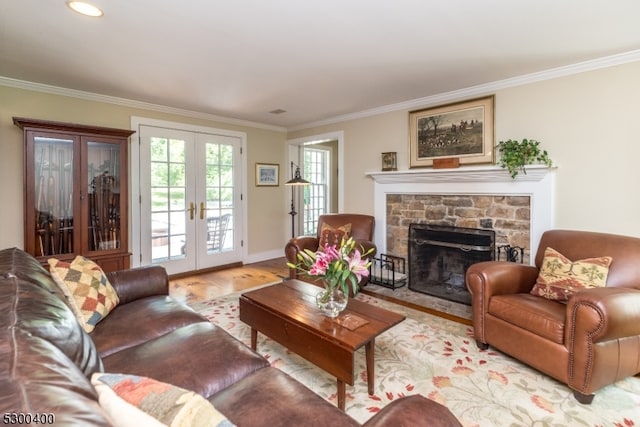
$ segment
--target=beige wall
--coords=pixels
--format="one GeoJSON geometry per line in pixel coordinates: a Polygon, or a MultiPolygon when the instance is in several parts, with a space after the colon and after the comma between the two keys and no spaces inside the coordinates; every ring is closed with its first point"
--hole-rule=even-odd
{"type": "MultiPolygon", "coordinates": [[[[640,236],[640,190],[640,134],[639,126],[640,103],[640,62],[608,68],[502,90],[495,92],[496,108],[496,140],[530,138],[540,140],[558,166],[556,182],[556,227],[601,231],[640,236]]],[[[281,184],[288,179],[285,144],[286,140],[344,130],[344,212],[373,213],[373,182],[364,173],[381,170],[381,152],[398,151],[398,169],[408,170],[408,111],[398,111],[289,133],[260,129],[174,115],[0,86],[0,220],[0,247],[23,246],[22,214],[22,133],[12,122],[12,116],[20,116],[122,128],[130,128],[130,116],[138,116],[247,132],[247,197],[248,225],[247,236],[249,257],[255,259],[281,255],[289,224],[286,187],[255,187],[255,162],[279,163],[281,184]]]]}
{"type": "MultiPolygon", "coordinates": [[[[640,236],[640,119],[640,62],[633,63],[525,85],[495,92],[495,140],[531,138],[541,141],[558,167],[556,175],[556,227],[598,231],[640,236]]],[[[366,172],[379,171],[381,167],[380,153],[387,151],[398,151],[398,170],[408,170],[408,111],[398,111],[289,133],[289,139],[344,130],[345,184],[345,211],[373,213],[373,181],[364,176],[366,172]]]]}
{"type": "MultiPolygon", "coordinates": [[[[260,254],[280,254],[284,245],[283,238],[288,212],[284,186],[274,187],[255,187],[255,162],[284,164],[286,134],[284,131],[267,130],[175,115],[74,98],[0,86],[0,215],[2,223],[0,229],[0,248],[16,246],[23,247],[23,132],[13,124],[12,117],[16,116],[119,128],[131,128],[131,116],[137,116],[245,132],[247,136],[247,184],[248,194],[244,196],[247,203],[248,229],[245,237],[249,257],[263,258],[260,254]]],[[[281,168],[280,181],[286,177],[287,168],[281,168]]]]}

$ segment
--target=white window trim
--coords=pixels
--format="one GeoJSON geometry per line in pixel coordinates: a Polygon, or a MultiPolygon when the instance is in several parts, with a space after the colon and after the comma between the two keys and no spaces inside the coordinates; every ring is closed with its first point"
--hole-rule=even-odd
{"type": "MultiPolygon", "coordinates": [[[[286,151],[285,155],[288,160],[286,165],[290,165],[292,161],[297,164],[299,163],[298,159],[296,155],[298,151],[297,147],[305,144],[337,140],[338,152],[338,208],[337,213],[343,212],[344,202],[344,131],[336,131],[327,133],[291,139],[287,141],[286,151]]],[[[286,242],[290,237],[290,218],[286,218],[282,223],[287,225],[283,227],[283,233],[286,242]]],[[[290,195],[285,191],[283,203],[285,207],[290,205],[290,195]]]]}

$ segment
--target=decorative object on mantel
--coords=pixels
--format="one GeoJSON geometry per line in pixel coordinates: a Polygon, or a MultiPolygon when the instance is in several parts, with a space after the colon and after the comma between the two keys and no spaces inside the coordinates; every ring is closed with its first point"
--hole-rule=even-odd
{"type": "Polygon", "coordinates": [[[493,163],[494,119],[494,95],[486,97],[426,109],[409,112],[410,158],[410,168],[435,166],[435,161],[439,159],[457,158],[461,164],[493,163]]]}
{"type": "Polygon", "coordinates": [[[321,279],[325,287],[316,295],[316,303],[323,314],[332,318],[336,317],[346,308],[350,285],[354,297],[358,292],[358,284],[361,279],[369,275],[369,267],[371,262],[361,257],[371,254],[373,248],[363,253],[356,246],[355,240],[351,237],[347,239],[342,238],[340,246],[327,244],[315,253],[307,249],[297,254],[298,264],[287,263],[287,267],[299,270],[306,276],[321,279]]]}
{"type": "Polygon", "coordinates": [[[396,171],[397,169],[397,153],[395,152],[384,152],[381,154],[382,158],[382,171],[396,171]]]}
{"type": "Polygon", "coordinates": [[[524,139],[520,141],[510,139],[505,141],[501,141],[497,144],[496,148],[500,156],[498,161],[498,165],[508,170],[511,177],[515,179],[517,175],[521,172],[526,175],[526,171],[525,166],[535,164],[543,164],[549,167],[553,164],[546,150],[543,150],[539,147],[540,141],[524,139]]]}
{"type": "Polygon", "coordinates": [[[433,168],[435,169],[458,168],[460,165],[459,158],[455,157],[451,158],[434,159],[433,162],[433,168]]]}

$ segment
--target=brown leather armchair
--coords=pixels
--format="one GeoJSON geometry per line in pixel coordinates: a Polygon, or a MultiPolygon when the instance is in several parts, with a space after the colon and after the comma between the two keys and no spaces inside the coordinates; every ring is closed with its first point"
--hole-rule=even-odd
{"type": "Polygon", "coordinates": [[[480,348],[486,349],[489,345],[566,384],[574,391],[574,396],[580,403],[589,404],[598,389],[640,372],[640,238],[583,231],[554,230],[543,233],[535,259],[535,267],[503,261],[480,262],[469,267],[466,274],[466,284],[472,295],[473,322],[475,339],[480,348]],[[612,257],[605,287],[581,290],[570,296],[566,304],[530,294],[538,275],[547,247],[551,247],[573,261],[604,256],[612,257]]]}
{"type": "MultiPolygon", "coordinates": [[[[295,264],[298,262],[297,255],[300,251],[307,249],[315,252],[319,248],[322,226],[325,224],[335,228],[340,228],[350,223],[350,231],[349,235],[355,239],[356,248],[363,249],[363,253],[373,247],[373,251],[366,258],[373,258],[376,252],[376,247],[372,240],[375,220],[373,216],[360,214],[325,214],[318,217],[318,228],[315,236],[301,236],[293,238],[285,245],[285,255],[288,262],[295,264]]],[[[298,279],[312,283],[319,284],[312,278],[306,277],[298,271],[294,269],[290,269],[290,279],[298,279]]],[[[368,277],[364,277],[359,283],[360,287],[364,286],[368,281],[368,277]]]]}

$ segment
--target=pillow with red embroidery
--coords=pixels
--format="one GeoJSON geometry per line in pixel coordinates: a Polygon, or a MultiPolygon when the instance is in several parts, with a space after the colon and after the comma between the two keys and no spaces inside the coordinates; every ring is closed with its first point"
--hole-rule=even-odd
{"type": "Polygon", "coordinates": [[[149,378],[134,375],[105,373],[97,373],[92,376],[91,381],[98,395],[99,404],[115,427],[143,427],[160,426],[183,427],[234,427],[232,423],[209,402],[203,397],[195,392],[149,378]]]}
{"type": "Polygon", "coordinates": [[[346,240],[350,237],[351,229],[351,223],[346,224],[338,227],[334,227],[325,223],[322,223],[319,239],[319,245],[318,250],[324,250],[325,245],[332,246],[340,247],[342,240],[346,240]]]}
{"type": "Polygon", "coordinates": [[[562,302],[566,302],[573,293],[579,290],[606,286],[606,282],[612,258],[608,256],[571,261],[567,258],[552,248],[547,246],[536,283],[530,293],[534,295],[562,302]]]}
{"type": "Polygon", "coordinates": [[[115,290],[108,280],[102,269],[95,262],[78,255],[71,263],[52,258],[48,260],[50,267],[50,274],[65,296],[78,321],[87,333],[92,332],[98,322],[102,320],[119,302],[119,298],[115,290]]]}

